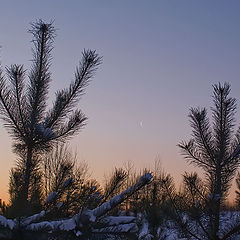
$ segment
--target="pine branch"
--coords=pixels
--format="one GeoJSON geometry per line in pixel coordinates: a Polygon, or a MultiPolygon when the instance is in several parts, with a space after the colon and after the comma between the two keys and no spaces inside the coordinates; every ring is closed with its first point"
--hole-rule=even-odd
{"type": "Polygon", "coordinates": [[[55,133],[57,135],[51,139],[55,141],[57,140],[64,141],[69,138],[73,135],[77,133],[79,130],[85,126],[87,118],[86,117],[80,110],[76,110],[70,117],[68,120],[68,122],[61,126],[59,130],[55,133]]]}
{"type": "Polygon", "coordinates": [[[235,226],[230,230],[226,233],[224,235],[221,239],[222,240],[227,240],[228,239],[235,234],[240,232],[240,226],[239,221],[237,225],[236,223],[236,226],[235,226]]]}
{"type": "Polygon", "coordinates": [[[211,162],[211,163],[215,164],[215,156],[212,144],[212,134],[210,130],[209,121],[207,117],[207,112],[205,108],[202,109],[198,108],[192,108],[191,107],[189,116],[191,120],[190,119],[191,126],[193,129],[193,134],[195,138],[196,142],[199,147],[205,158],[208,157],[211,162]]]}
{"type": "Polygon", "coordinates": [[[177,145],[179,147],[183,150],[183,154],[187,160],[191,162],[201,166],[205,169],[213,168],[213,166],[205,160],[201,158],[201,156],[198,152],[194,145],[194,141],[192,140],[188,141],[190,142],[183,142],[177,145]]]}
{"type": "Polygon", "coordinates": [[[71,83],[68,89],[64,89],[56,93],[56,99],[54,104],[52,110],[49,111],[45,120],[45,125],[53,129],[58,128],[72,109],[76,104],[79,99],[83,94],[86,87],[93,76],[98,66],[101,62],[101,57],[98,56],[95,51],[88,50],[84,50],[82,54],[82,59],[76,71],[75,76],[75,81],[71,83]]]}
{"type": "Polygon", "coordinates": [[[213,98],[214,102],[214,108],[212,108],[213,114],[213,127],[215,135],[216,143],[216,149],[218,150],[218,154],[222,160],[227,156],[227,150],[229,147],[231,141],[231,135],[233,131],[234,123],[234,117],[236,109],[236,99],[232,98],[228,96],[230,92],[230,85],[226,83],[222,86],[220,83],[213,86],[214,90],[214,94],[213,98]]]}
{"type": "Polygon", "coordinates": [[[34,46],[33,53],[33,62],[31,70],[29,76],[30,81],[29,90],[30,115],[31,123],[31,134],[33,134],[34,125],[42,120],[43,116],[46,106],[46,99],[48,91],[50,79],[50,75],[49,68],[51,61],[51,57],[52,45],[55,35],[55,31],[52,25],[52,23],[48,24],[44,23],[41,19],[37,22],[32,24],[32,28],[29,32],[33,34],[34,38],[33,42],[34,46]]]}
{"type": "Polygon", "coordinates": [[[12,135],[16,140],[25,139],[24,133],[18,123],[18,119],[17,119],[15,114],[14,114],[16,111],[16,105],[14,100],[12,96],[11,95],[11,91],[7,88],[6,83],[3,76],[2,75],[0,71],[0,109],[1,117],[5,123],[5,125],[10,131],[10,132],[12,135]]]}
{"type": "Polygon", "coordinates": [[[106,201],[109,197],[113,195],[113,194],[117,189],[120,184],[126,179],[127,175],[127,174],[124,170],[120,168],[120,169],[115,168],[115,170],[112,177],[111,178],[107,184],[106,182],[105,189],[104,197],[100,203],[100,205],[106,201]]]}
{"type": "Polygon", "coordinates": [[[28,108],[27,107],[26,96],[23,94],[24,90],[24,78],[25,72],[23,69],[23,65],[12,65],[8,68],[6,68],[7,73],[12,86],[12,94],[15,98],[16,103],[17,111],[15,114],[19,115],[19,123],[20,121],[23,128],[23,131],[25,135],[28,133],[26,127],[26,114],[24,110],[28,108]]]}
{"type": "Polygon", "coordinates": [[[124,191],[120,194],[114,197],[107,202],[104,203],[98,207],[92,210],[94,216],[97,217],[97,218],[102,216],[119,204],[125,200],[126,198],[130,197],[133,193],[137,191],[145,185],[149,183],[151,181],[152,177],[153,176],[149,173],[147,173],[141,177],[140,178],[137,183],[126,190],[124,191]]]}

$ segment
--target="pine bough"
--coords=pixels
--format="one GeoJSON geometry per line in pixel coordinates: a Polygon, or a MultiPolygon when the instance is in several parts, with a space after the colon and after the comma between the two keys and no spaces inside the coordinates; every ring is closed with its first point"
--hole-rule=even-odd
{"type": "MultiPolygon", "coordinates": [[[[136,218],[129,216],[124,216],[114,217],[112,216],[104,217],[105,214],[121,203],[126,199],[145,185],[151,181],[152,177],[151,173],[146,173],[132,186],[118,195],[94,209],[91,210],[86,208],[80,210],[77,214],[70,218],[52,221],[40,221],[45,215],[47,211],[42,211],[38,214],[33,215],[29,217],[24,217],[12,220],[0,215],[0,229],[3,229],[0,232],[0,237],[3,237],[7,239],[12,239],[15,233],[19,231],[23,233],[45,232],[50,233],[62,231],[72,231],[76,236],[80,236],[83,234],[81,230],[88,226],[88,228],[92,224],[98,221],[107,227],[105,227],[98,229],[92,229],[92,233],[112,233],[116,232],[121,233],[134,232],[138,232],[138,227],[136,223],[136,218]]],[[[48,201],[50,197],[49,195],[48,201]]]]}

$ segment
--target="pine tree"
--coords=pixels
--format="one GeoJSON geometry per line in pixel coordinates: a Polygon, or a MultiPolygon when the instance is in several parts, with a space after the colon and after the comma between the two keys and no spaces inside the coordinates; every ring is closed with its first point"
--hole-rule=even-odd
{"type": "Polygon", "coordinates": [[[226,83],[222,85],[220,83],[213,86],[213,99],[214,105],[212,108],[212,129],[210,126],[210,122],[205,108],[191,108],[189,116],[192,129],[192,134],[193,138],[189,141],[180,143],[179,146],[182,150],[185,157],[189,162],[201,168],[204,171],[206,178],[204,182],[195,174],[185,174],[184,177],[185,186],[188,190],[188,201],[184,201],[188,207],[189,217],[198,222],[198,226],[201,228],[203,237],[194,232],[194,227],[186,222],[182,225],[189,236],[195,239],[209,239],[213,240],[226,239],[240,231],[240,222],[232,223],[232,227],[220,228],[221,218],[221,207],[227,197],[231,182],[235,175],[240,162],[240,128],[235,135],[234,132],[235,120],[234,115],[236,111],[236,100],[230,97],[230,85],[226,83]]]}
{"type": "Polygon", "coordinates": [[[12,65],[6,69],[6,76],[3,75],[3,69],[0,70],[0,115],[6,127],[14,142],[13,149],[20,157],[17,163],[22,170],[20,178],[22,182],[22,187],[20,193],[20,198],[22,205],[26,207],[29,199],[29,192],[32,176],[39,163],[39,154],[48,150],[57,142],[64,142],[77,133],[85,124],[87,119],[81,110],[75,109],[78,102],[90,80],[93,76],[98,66],[101,62],[101,59],[95,51],[89,50],[84,50],[82,54],[82,58],[75,72],[75,78],[68,88],[56,92],[56,98],[52,107],[48,111],[46,103],[51,75],[50,71],[51,61],[51,53],[55,36],[55,30],[52,23],[46,23],[41,20],[32,24],[29,31],[33,36],[33,56],[32,65],[28,77],[28,82],[25,81],[26,74],[23,65],[12,65]]]}

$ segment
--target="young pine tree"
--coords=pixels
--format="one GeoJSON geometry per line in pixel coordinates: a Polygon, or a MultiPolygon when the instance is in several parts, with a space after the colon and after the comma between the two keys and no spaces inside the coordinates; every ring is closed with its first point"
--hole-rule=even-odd
{"type": "Polygon", "coordinates": [[[221,227],[221,207],[227,196],[232,180],[235,175],[240,162],[240,130],[234,135],[234,130],[235,120],[234,116],[236,109],[236,100],[229,96],[230,92],[230,85],[226,83],[221,85],[220,83],[213,86],[213,100],[214,104],[212,108],[212,127],[210,127],[210,122],[207,116],[207,112],[205,108],[191,108],[189,116],[192,129],[192,133],[193,139],[187,142],[182,142],[179,146],[182,150],[185,157],[189,162],[201,168],[204,172],[206,177],[205,181],[201,181],[196,174],[185,174],[184,179],[185,185],[189,191],[187,204],[193,203],[189,208],[189,217],[193,216],[193,220],[198,220],[198,226],[202,229],[201,236],[194,230],[193,226],[185,222],[182,226],[189,236],[194,239],[224,240],[229,238],[235,234],[239,233],[240,229],[240,221],[233,223],[229,226],[221,227]]]}
{"type": "Polygon", "coordinates": [[[95,51],[88,50],[84,50],[82,54],[82,59],[76,69],[74,81],[66,88],[56,92],[56,98],[50,111],[46,109],[47,105],[46,103],[51,75],[50,71],[51,59],[51,53],[55,36],[55,30],[52,23],[47,24],[40,20],[32,24],[33,25],[29,32],[33,35],[33,54],[32,65],[28,75],[28,82],[25,81],[26,73],[22,65],[12,65],[6,69],[6,73],[5,77],[1,68],[0,73],[0,115],[9,133],[12,137],[14,142],[13,149],[19,156],[17,164],[22,171],[19,176],[22,183],[18,198],[22,206],[27,207],[30,196],[30,191],[31,179],[35,179],[33,175],[39,163],[39,154],[49,149],[57,142],[64,142],[79,131],[83,127],[86,122],[86,116],[79,110],[74,108],[83,93],[89,81],[93,76],[97,68],[101,61],[101,59],[95,51]]]}

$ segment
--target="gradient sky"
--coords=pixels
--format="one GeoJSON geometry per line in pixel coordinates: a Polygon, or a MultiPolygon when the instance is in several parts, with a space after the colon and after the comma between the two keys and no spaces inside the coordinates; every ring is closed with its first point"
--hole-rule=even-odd
{"type": "MultiPolygon", "coordinates": [[[[101,181],[104,174],[110,171],[115,166],[122,166],[124,162],[131,160],[138,168],[153,166],[154,160],[158,155],[161,160],[163,168],[174,176],[178,182],[183,171],[194,169],[186,164],[176,145],[183,139],[189,139],[191,132],[187,116],[189,107],[194,106],[205,106],[209,108],[211,104],[212,84],[226,81],[231,83],[233,96],[240,100],[240,13],[240,2],[236,0],[223,1],[168,0],[163,1],[157,0],[124,0],[118,1],[92,0],[50,0],[32,1],[2,0],[0,6],[0,43],[1,47],[0,58],[3,66],[9,65],[13,63],[24,64],[25,68],[29,69],[31,57],[31,36],[27,31],[30,22],[40,18],[46,21],[55,20],[55,25],[58,30],[53,53],[52,72],[53,80],[51,84],[49,103],[53,100],[55,90],[68,86],[74,75],[75,68],[81,56],[81,51],[85,48],[96,49],[99,54],[103,56],[103,63],[79,104],[79,106],[89,118],[87,126],[71,142],[71,148],[77,151],[79,160],[85,160],[89,165],[93,176],[101,181]]],[[[1,122],[0,127],[0,160],[1,164],[0,173],[0,198],[7,199],[9,172],[16,158],[11,149],[11,140],[1,122]]],[[[239,123],[239,113],[237,119],[239,123]]]]}

